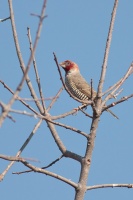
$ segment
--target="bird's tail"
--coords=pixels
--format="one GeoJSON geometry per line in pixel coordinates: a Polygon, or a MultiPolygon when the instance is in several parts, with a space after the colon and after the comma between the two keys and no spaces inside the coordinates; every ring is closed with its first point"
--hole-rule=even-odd
{"type": "Polygon", "coordinates": [[[106,111],[113,115],[116,119],[119,119],[111,110],[107,109],[106,111]]]}

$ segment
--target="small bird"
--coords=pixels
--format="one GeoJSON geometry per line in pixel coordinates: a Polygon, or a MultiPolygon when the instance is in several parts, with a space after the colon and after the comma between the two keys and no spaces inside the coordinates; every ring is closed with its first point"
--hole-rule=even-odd
{"type": "MultiPolygon", "coordinates": [[[[69,60],[65,60],[67,61],[62,62],[59,64],[65,71],[65,84],[72,95],[81,100],[95,100],[97,93],[94,89],[91,88],[91,87],[82,76],[80,73],[79,68],[77,64],[69,60]]],[[[108,109],[106,111],[110,112],[114,117],[118,119],[118,118],[113,112],[108,109]]]]}

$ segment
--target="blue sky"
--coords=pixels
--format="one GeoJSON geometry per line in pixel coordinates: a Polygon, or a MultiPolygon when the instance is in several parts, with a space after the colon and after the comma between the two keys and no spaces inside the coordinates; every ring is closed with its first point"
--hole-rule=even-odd
{"type": "MultiPolygon", "coordinates": [[[[59,62],[69,59],[79,64],[81,72],[89,83],[92,78],[94,87],[96,90],[99,79],[104,53],[109,24],[114,0],[90,1],[86,0],[82,1],[70,1],[52,0],[47,3],[46,14],[49,16],[44,20],[43,27],[36,53],[36,60],[41,81],[43,92],[45,97],[50,97],[55,95],[61,86],[58,72],[53,57],[53,52],[56,53],[59,62]]],[[[102,115],[98,128],[92,160],[91,168],[88,180],[88,185],[108,183],[133,183],[133,160],[132,156],[133,148],[132,118],[133,106],[133,100],[131,99],[115,107],[111,110],[120,117],[119,121],[115,119],[107,112],[102,115]]],[[[25,198],[29,200],[38,199],[62,199],[66,200],[70,199],[74,199],[74,190],[69,186],[64,183],[47,176],[33,173],[20,175],[11,175],[15,171],[22,171],[26,169],[22,164],[16,163],[10,170],[0,185],[2,200],[13,198],[21,200],[25,198]]],[[[108,68],[104,88],[105,90],[121,78],[127,70],[133,59],[133,28],[132,24],[133,14],[133,2],[123,0],[119,2],[108,63],[108,68]]],[[[0,24],[0,49],[1,55],[0,64],[1,68],[0,79],[4,81],[10,87],[15,90],[22,76],[15,50],[11,28],[10,20],[0,24]]],[[[37,1],[26,0],[20,1],[14,0],[13,4],[17,30],[21,49],[25,64],[27,64],[30,53],[27,35],[27,27],[30,27],[33,41],[34,40],[38,23],[38,18],[30,16],[30,13],[40,13],[43,0],[37,1]]],[[[0,139],[1,143],[0,148],[0,154],[15,155],[16,153],[28,136],[37,122],[37,120],[30,117],[13,114],[13,116],[16,120],[16,124],[6,119],[1,129],[0,139]]],[[[39,159],[40,163],[31,163],[40,167],[48,164],[61,155],[45,123],[45,121],[22,154],[22,157],[39,159]]],[[[125,200],[128,195],[128,200],[132,199],[133,195],[133,190],[125,188],[91,190],[86,193],[85,200],[89,199],[109,199],[107,200],[118,199],[125,200]]],[[[56,127],[59,134],[67,149],[83,156],[85,151],[86,141],[83,137],[63,128],[56,127]]],[[[80,168],[79,163],[64,157],[61,161],[49,168],[49,170],[77,182],[79,175],[80,168]]],[[[50,112],[54,116],[68,111],[78,106],[80,104],[69,97],[69,96],[64,90],[59,99],[50,112]]],[[[78,113],[77,115],[66,118],[59,121],[89,133],[91,120],[78,113]]],[[[133,93],[133,79],[132,75],[123,86],[123,91],[117,99],[133,93]]],[[[0,19],[5,18],[9,16],[8,2],[4,0],[0,0],[0,19]]],[[[10,93],[0,84],[0,98],[3,102],[7,103],[11,97],[10,93]]],[[[30,94],[27,87],[25,83],[23,89],[19,95],[24,98],[30,98],[30,94]]],[[[33,67],[30,68],[29,75],[38,94],[33,67]]],[[[13,105],[13,109],[27,110],[21,103],[17,102],[13,105]]],[[[8,163],[7,161],[0,160],[0,173],[4,170],[8,163]]],[[[92,111],[88,107],[87,112],[92,111]]],[[[30,104],[35,108],[34,103],[30,104]]],[[[49,105],[49,101],[45,104],[49,105]]]]}

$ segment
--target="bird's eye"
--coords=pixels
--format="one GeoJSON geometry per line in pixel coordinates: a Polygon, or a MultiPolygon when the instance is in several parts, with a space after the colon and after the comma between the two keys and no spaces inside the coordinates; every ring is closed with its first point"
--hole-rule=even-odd
{"type": "Polygon", "coordinates": [[[68,60],[66,64],[69,66],[70,64],[70,62],[68,60]]]}

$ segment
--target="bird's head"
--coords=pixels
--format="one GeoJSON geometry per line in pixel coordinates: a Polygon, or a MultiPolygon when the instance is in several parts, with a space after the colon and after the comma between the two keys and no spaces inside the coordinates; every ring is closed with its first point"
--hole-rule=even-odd
{"type": "Polygon", "coordinates": [[[59,65],[64,69],[66,73],[79,72],[79,69],[77,64],[69,60],[67,60],[65,61],[60,63],[59,65]]]}

